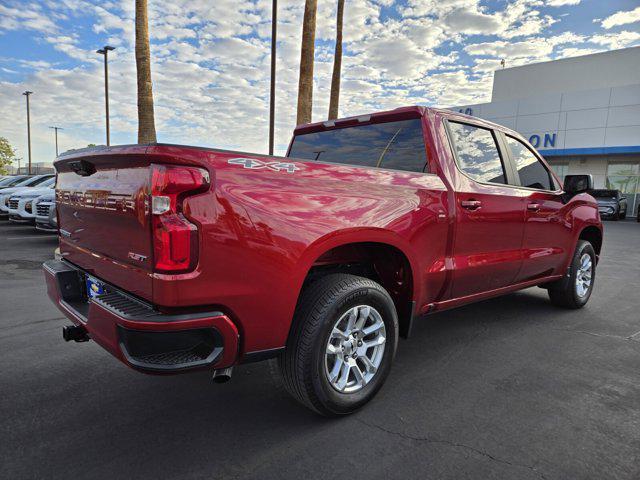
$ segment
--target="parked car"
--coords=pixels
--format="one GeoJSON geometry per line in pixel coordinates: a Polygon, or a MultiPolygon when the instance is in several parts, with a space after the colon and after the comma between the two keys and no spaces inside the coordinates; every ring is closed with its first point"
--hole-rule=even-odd
{"type": "Polygon", "coordinates": [[[585,192],[592,187],[591,176],[566,176],[564,188],[541,156],[520,134],[491,122],[445,110],[411,107],[297,127],[286,158],[203,148],[157,144],[88,149],[63,154],[54,165],[59,176],[56,188],[61,259],[43,264],[49,297],[73,323],[62,330],[65,340],[93,340],[130,367],[146,373],[178,373],[200,368],[213,370],[214,380],[228,380],[233,365],[277,357],[284,384],[297,401],[324,415],[345,415],[366,404],[380,389],[390,371],[400,335],[407,338],[417,317],[537,285],[547,289],[552,303],[567,308],[583,308],[592,293],[603,233],[596,201],[585,192]]]}
{"type": "Polygon", "coordinates": [[[57,218],[55,204],[55,191],[52,190],[48,193],[44,194],[33,201],[34,208],[35,214],[36,212],[35,221],[36,229],[48,232],[54,232],[58,230],[57,222],[57,218]]]}
{"type": "Polygon", "coordinates": [[[637,218],[637,222],[640,222],[640,204],[638,207],[637,218]]]}
{"type": "Polygon", "coordinates": [[[27,175],[15,175],[13,176],[9,176],[0,180],[0,191],[14,186],[21,182],[25,181],[28,177],[27,175]]]}
{"type": "Polygon", "coordinates": [[[605,219],[612,219],[614,220],[625,219],[627,214],[627,199],[619,190],[603,189],[593,189],[588,192],[596,199],[601,217],[605,219]]]}
{"type": "Polygon", "coordinates": [[[52,190],[55,183],[55,176],[43,182],[38,186],[33,188],[27,188],[19,189],[10,196],[7,203],[8,209],[9,220],[18,223],[35,223],[35,210],[33,207],[34,200],[42,195],[47,193],[52,190]]]}
{"type": "Polygon", "coordinates": [[[21,189],[24,188],[32,188],[40,185],[47,180],[56,177],[52,174],[43,175],[28,176],[21,181],[15,184],[14,186],[0,190],[0,217],[8,218],[9,210],[8,202],[10,197],[21,189]]]}

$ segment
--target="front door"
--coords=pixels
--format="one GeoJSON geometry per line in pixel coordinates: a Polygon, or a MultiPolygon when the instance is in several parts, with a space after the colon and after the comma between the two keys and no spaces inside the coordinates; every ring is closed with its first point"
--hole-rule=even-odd
{"type": "Polygon", "coordinates": [[[450,298],[457,298],[497,289],[513,284],[522,262],[522,241],[524,230],[525,205],[522,191],[508,184],[512,174],[501,154],[495,132],[491,129],[465,123],[449,121],[448,127],[459,173],[456,188],[456,228],[454,244],[454,272],[450,298]]]}
{"type": "Polygon", "coordinates": [[[565,220],[562,192],[544,162],[523,142],[505,134],[505,143],[510,153],[515,169],[520,192],[525,195],[526,217],[523,245],[523,263],[516,280],[522,282],[561,273],[558,269],[569,255],[568,250],[573,249],[571,223],[565,220]]]}

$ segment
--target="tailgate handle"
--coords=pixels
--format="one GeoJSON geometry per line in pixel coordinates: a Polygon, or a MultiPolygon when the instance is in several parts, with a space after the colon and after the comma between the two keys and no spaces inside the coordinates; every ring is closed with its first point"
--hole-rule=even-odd
{"type": "Polygon", "coordinates": [[[89,176],[95,173],[96,169],[94,165],[86,160],[79,160],[77,161],[73,161],[68,164],[71,169],[77,174],[81,176],[89,176]]]}

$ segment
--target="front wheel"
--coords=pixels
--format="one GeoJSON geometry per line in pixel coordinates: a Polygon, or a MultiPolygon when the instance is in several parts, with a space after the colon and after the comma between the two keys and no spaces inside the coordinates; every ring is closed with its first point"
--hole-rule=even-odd
{"type": "Polygon", "coordinates": [[[370,401],[382,386],[388,375],[397,348],[398,330],[397,314],[392,299],[383,287],[369,279],[345,274],[332,274],[321,278],[308,286],[303,293],[295,313],[291,334],[284,352],[279,359],[279,365],[285,387],[293,397],[309,408],[325,416],[337,416],[351,413],[370,401]]]}
{"type": "Polygon", "coordinates": [[[548,291],[551,302],[556,305],[567,308],[576,309],[583,307],[588,301],[591,295],[594,286],[596,267],[596,256],[592,244],[584,240],[579,240],[566,277],[550,286],[548,291]]]}

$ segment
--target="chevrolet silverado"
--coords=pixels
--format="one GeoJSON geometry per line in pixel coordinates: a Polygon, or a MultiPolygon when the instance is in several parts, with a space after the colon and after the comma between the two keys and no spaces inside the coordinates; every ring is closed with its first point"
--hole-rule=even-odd
{"type": "Polygon", "coordinates": [[[596,201],[586,193],[593,186],[590,176],[568,176],[563,186],[542,157],[520,134],[499,125],[450,111],[423,107],[404,107],[395,110],[299,126],[295,130],[286,158],[180,145],[157,144],[94,148],[65,153],[54,163],[57,171],[56,199],[61,258],[43,264],[50,298],[73,323],[62,330],[65,340],[93,340],[127,365],[141,372],[163,374],[210,368],[217,381],[229,379],[233,365],[276,357],[286,389],[304,405],[324,415],[347,415],[368,402],[380,389],[390,371],[400,337],[409,337],[413,322],[428,314],[534,286],[546,288],[553,304],[570,309],[585,306],[592,292],[602,243],[602,228],[596,201]]]}

